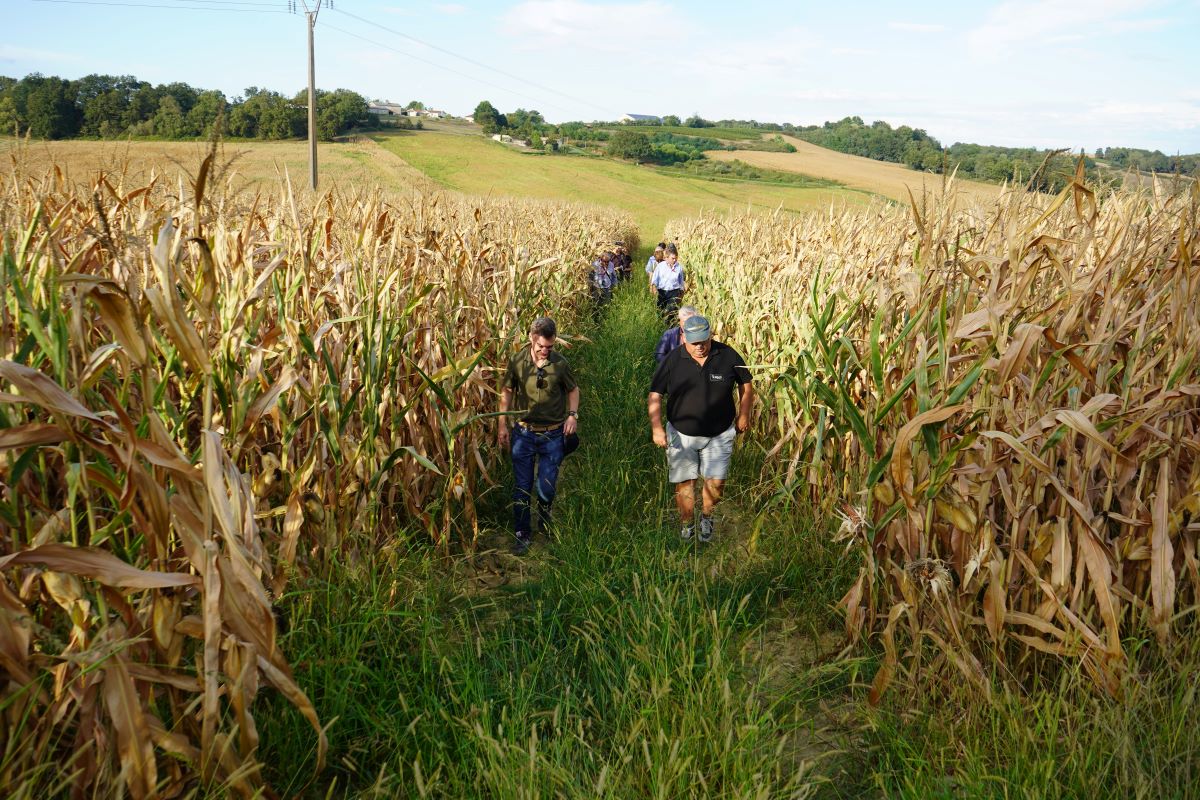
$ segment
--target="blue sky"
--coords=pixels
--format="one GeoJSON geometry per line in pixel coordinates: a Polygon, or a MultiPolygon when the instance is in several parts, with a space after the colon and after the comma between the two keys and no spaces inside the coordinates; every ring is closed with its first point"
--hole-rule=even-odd
{"type": "MultiPolygon", "coordinates": [[[[716,2],[544,0],[425,3],[337,0],[320,12],[317,28],[317,81],[320,88],[349,88],[367,96],[401,102],[417,99],[455,113],[467,113],[483,98],[502,109],[537,108],[550,120],[614,118],[623,113],[677,114],[811,124],[853,115],[923,128],[945,144],[961,141],[1014,146],[1069,147],[1134,146],[1189,153],[1200,151],[1200,0],[1007,0],[983,2],[716,2]]],[[[166,8],[18,0],[0,0],[0,74],[17,78],[34,71],[71,78],[91,73],[130,74],[155,83],[181,81],[235,96],[251,85],[293,93],[306,82],[306,28],[303,16],[287,14],[288,0],[104,0],[166,8]]]]}

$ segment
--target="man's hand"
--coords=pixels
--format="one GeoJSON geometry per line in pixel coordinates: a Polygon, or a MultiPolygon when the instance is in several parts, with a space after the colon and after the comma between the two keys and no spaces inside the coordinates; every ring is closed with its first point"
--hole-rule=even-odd
{"type": "Polygon", "coordinates": [[[657,447],[666,448],[668,443],[665,429],[661,427],[652,428],[652,436],[653,442],[657,447]]]}
{"type": "Polygon", "coordinates": [[[507,424],[501,423],[498,429],[497,438],[498,445],[501,447],[507,447],[510,439],[507,424]]]}
{"type": "Polygon", "coordinates": [[[563,425],[563,431],[564,435],[568,436],[576,433],[578,425],[577,417],[572,416],[568,416],[563,425]]]}
{"type": "Polygon", "coordinates": [[[735,424],[735,429],[738,434],[742,434],[748,431],[751,425],[750,415],[746,414],[742,414],[737,417],[735,424]]]}

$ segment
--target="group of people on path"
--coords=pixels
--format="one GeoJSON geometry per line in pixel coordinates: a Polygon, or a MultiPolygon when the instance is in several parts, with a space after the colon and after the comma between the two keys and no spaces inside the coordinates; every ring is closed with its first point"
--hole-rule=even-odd
{"type": "MultiPolygon", "coordinates": [[[[723,493],[736,437],[749,430],[755,397],[751,377],[743,357],[732,347],[713,338],[710,322],[692,306],[678,306],[685,288],[683,268],[674,245],[661,244],[645,267],[660,309],[677,321],[661,335],[656,352],[657,366],[649,385],[647,408],[653,444],[665,450],[669,482],[673,484],[682,540],[712,541],[716,530],[713,512],[723,493]],[[697,488],[702,498],[698,526],[695,512],[697,488]]],[[[564,457],[578,446],[580,389],[569,363],[555,348],[558,327],[553,319],[541,316],[530,327],[528,345],[510,359],[504,374],[498,420],[498,444],[510,450],[514,476],[513,502],[514,554],[525,554],[533,541],[535,519],[539,530],[547,530],[557,489],[558,471],[564,457]],[[514,418],[511,432],[508,418],[514,418]]]]}
{"type": "Polygon", "coordinates": [[[613,290],[618,284],[631,278],[632,274],[632,258],[622,242],[614,242],[614,249],[601,252],[594,260],[589,275],[589,285],[596,313],[611,300],[613,290]]]}
{"type": "MultiPolygon", "coordinates": [[[[686,287],[684,269],[678,258],[678,250],[674,243],[659,242],[646,264],[645,270],[650,292],[655,295],[660,312],[667,318],[671,317],[677,309],[686,287]]],[[[613,289],[622,282],[632,278],[632,259],[622,242],[615,242],[614,249],[601,252],[594,260],[588,277],[589,287],[597,314],[611,299],[613,289]]]]}

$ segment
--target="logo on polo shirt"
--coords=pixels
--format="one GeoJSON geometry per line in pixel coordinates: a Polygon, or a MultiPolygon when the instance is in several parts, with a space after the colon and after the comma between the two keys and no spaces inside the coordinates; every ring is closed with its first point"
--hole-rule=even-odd
{"type": "Polygon", "coordinates": [[[721,374],[710,373],[708,377],[709,377],[710,382],[722,382],[725,380],[725,376],[721,374]]]}

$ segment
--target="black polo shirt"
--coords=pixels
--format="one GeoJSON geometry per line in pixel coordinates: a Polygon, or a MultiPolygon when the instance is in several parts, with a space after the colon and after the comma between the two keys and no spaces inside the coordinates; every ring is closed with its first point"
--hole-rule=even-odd
{"type": "Polygon", "coordinates": [[[737,412],[734,388],[751,382],[751,376],[741,355],[731,347],[714,340],[704,366],[699,365],[682,345],[670,352],[659,365],[652,379],[650,392],[666,396],[666,419],[679,432],[688,436],[713,437],[725,432],[734,422],[737,412]]]}

